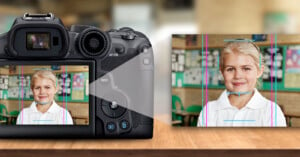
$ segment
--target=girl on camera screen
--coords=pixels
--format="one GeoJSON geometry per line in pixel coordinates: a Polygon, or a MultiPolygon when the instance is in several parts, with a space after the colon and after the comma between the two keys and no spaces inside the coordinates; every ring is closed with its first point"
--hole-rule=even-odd
{"type": "Polygon", "coordinates": [[[18,116],[17,121],[18,125],[22,124],[37,125],[54,125],[61,124],[72,125],[73,121],[71,116],[69,112],[65,109],[59,106],[54,100],[55,96],[59,89],[56,76],[52,72],[48,70],[42,70],[34,73],[32,77],[30,86],[33,93],[34,100],[30,106],[30,107],[23,109],[18,116]]]}

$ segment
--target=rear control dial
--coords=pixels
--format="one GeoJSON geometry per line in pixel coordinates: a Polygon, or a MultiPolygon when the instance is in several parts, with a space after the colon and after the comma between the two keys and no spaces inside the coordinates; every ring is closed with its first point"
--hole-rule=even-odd
{"type": "Polygon", "coordinates": [[[109,117],[112,118],[117,118],[121,116],[125,113],[126,110],[127,109],[117,104],[117,102],[113,101],[112,102],[104,100],[102,100],[101,103],[101,108],[104,114],[109,117]]]}

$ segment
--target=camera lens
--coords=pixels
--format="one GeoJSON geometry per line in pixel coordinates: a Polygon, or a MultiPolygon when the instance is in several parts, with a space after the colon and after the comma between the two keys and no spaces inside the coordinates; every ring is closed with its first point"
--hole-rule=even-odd
{"type": "Polygon", "coordinates": [[[89,56],[101,56],[105,54],[105,52],[107,52],[109,46],[108,45],[108,38],[103,32],[96,30],[90,30],[88,31],[84,31],[80,40],[80,47],[83,53],[89,56]]]}

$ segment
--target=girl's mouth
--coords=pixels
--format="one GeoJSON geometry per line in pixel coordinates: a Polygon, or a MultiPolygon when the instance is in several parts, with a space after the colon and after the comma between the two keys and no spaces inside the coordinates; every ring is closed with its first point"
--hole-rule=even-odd
{"type": "Polygon", "coordinates": [[[43,99],[47,98],[47,96],[38,96],[39,99],[43,99]]]}
{"type": "Polygon", "coordinates": [[[240,82],[233,82],[235,83],[231,83],[235,86],[241,86],[245,84],[246,83],[240,82]]]}

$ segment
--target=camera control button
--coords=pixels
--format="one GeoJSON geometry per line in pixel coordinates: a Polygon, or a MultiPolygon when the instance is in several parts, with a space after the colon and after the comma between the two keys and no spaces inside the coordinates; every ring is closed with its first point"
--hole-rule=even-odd
{"type": "Polygon", "coordinates": [[[113,101],[110,103],[110,107],[113,111],[114,110],[118,108],[118,106],[117,102],[113,101]]]}
{"type": "Polygon", "coordinates": [[[128,129],[130,126],[128,121],[126,120],[122,120],[120,123],[120,128],[124,130],[128,129]]]}
{"type": "Polygon", "coordinates": [[[111,132],[115,131],[116,129],[116,124],[113,122],[108,122],[106,126],[106,129],[111,132]]]}
{"type": "Polygon", "coordinates": [[[122,35],[122,38],[126,40],[134,40],[136,36],[133,32],[129,32],[124,35],[122,35]]]}
{"type": "Polygon", "coordinates": [[[112,101],[114,102],[110,102],[103,100],[101,104],[102,111],[103,111],[105,115],[111,118],[116,118],[122,116],[125,112],[126,110],[127,109],[119,105],[116,102],[112,101]]]}
{"type": "Polygon", "coordinates": [[[115,48],[115,52],[119,54],[124,54],[125,52],[125,48],[122,46],[118,46],[115,48]]]}

